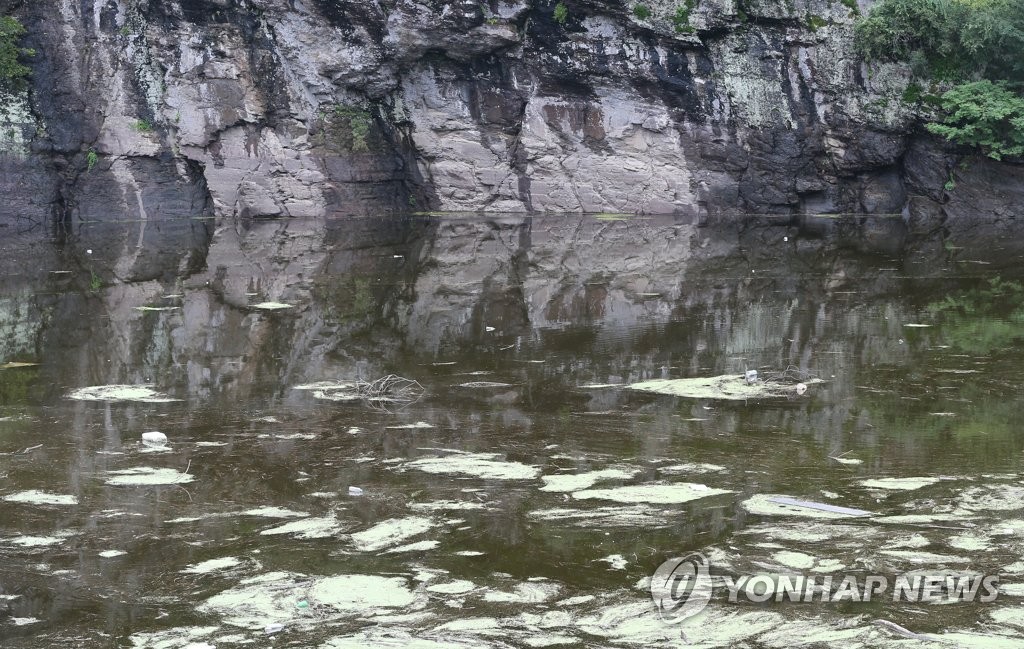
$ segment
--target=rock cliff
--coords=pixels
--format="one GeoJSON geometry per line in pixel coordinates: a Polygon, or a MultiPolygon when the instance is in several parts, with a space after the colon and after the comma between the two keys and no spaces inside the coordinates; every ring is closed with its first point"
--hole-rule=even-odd
{"type": "Polygon", "coordinates": [[[114,279],[127,282],[159,279],[144,268],[163,267],[168,280],[206,268],[208,280],[238,299],[260,269],[233,269],[230,249],[263,249],[270,265],[317,246],[324,230],[304,217],[426,210],[676,213],[699,219],[746,213],[796,215],[810,213],[901,214],[908,227],[937,231],[940,237],[971,233],[980,222],[1013,229],[1023,178],[1021,167],[982,160],[960,165],[960,157],[915,128],[914,114],[901,99],[908,75],[899,65],[866,66],[852,54],[852,25],[861,10],[853,0],[645,0],[491,0],[477,3],[436,0],[0,0],[0,11],[18,17],[27,27],[25,46],[36,49],[29,91],[4,97],[0,114],[0,185],[5,197],[0,220],[24,231],[51,231],[56,241],[73,241],[76,255],[91,247],[115,258],[114,279]],[[101,225],[113,219],[139,222],[113,242],[101,225]],[[271,242],[283,227],[291,231],[289,252],[271,242]],[[150,264],[152,256],[179,254],[174,263],[150,264]]]}

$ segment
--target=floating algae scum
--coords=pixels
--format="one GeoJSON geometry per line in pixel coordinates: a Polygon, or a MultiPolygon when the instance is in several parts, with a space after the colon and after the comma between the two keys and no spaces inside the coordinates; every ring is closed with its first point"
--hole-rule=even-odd
{"type": "MultiPolygon", "coordinates": [[[[735,249],[735,237],[665,219],[613,221],[534,218],[522,219],[430,221],[422,240],[410,229],[389,244],[395,223],[373,225],[371,241],[351,241],[352,222],[335,232],[338,246],[296,264],[304,273],[260,285],[228,274],[223,287],[183,280],[180,288],[149,283],[128,301],[117,293],[55,294],[50,283],[32,289],[36,306],[0,321],[11,341],[3,359],[36,364],[0,370],[0,647],[119,646],[151,649],[259,647],[347,648],[680,647],[736,647],[1020,647],[1024,633],[1024,407],[1019,395],[1024,329],[991,293],[1019,281],[989,265],[916,267],[824,246],[828,254],[776,258],[772,246],[735,249]],[[723,578],[763,573],[817,576],[926,574],[1000,574],[1002,594],[992,603],[859,602],[739,604],[729,603],[723,578]],[[695,552],[705,554],[719,587],[704,614],[680,626],[662,622],[648,593],[649,580],[663,560],[695,552]],[[652,242],[689,242],[687,262],[663,267],[624,253],[652,242]],[[367,272],[372,290],[299,291],[314,274],[317,288],[339,281],[338,260],[367,272]],[[262,308],[230,296],[249,285],[293,308],[262,308]],[[173,289],[180,310],[140,314],[132,305],[154,305],[173,289]]],[[[770,243],[786,227],[774,224],[744,233],[770,243]]]]}

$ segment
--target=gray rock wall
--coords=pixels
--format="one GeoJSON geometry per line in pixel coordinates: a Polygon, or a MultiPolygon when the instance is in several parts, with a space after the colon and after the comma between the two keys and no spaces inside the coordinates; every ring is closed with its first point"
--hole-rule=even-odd
{"type": "MultiPolygon", "coordinates": [[[[0,10],[18,16],[28,28],[26,45],[35,48],[31,91],[0,100],[0,185],[7,196],[0,219],[29,219],[43,226],[129,217],[146,225],[185,218],[194,222],[188,233],[172,227],[175,236],[217,251],[219,236],[247,236],[256,220],[428,209],[458,210],[655,212],[707,216],[747,213],[919,213],[932,224],[973,215],[1014,215],[1019,166],[982,162],[985,173],[973,173],[971,196],[963,202],[943,189],[959,157],[914,128],[913,112],[900,100],[908,75],[900,66],[865,66],[852,54],[853,9],[839,0],[703,0],[681,19],[679,2],[650,0],[646,18],[637,18],[634,3],[617,0],[571,0],[564,23],[554,17],[554,1],[491,0],[487,2],[322,0],[59,0],[43,3],[4,0],[0,10]]],[[[117,270],[121,280],[138,279],[128,258],[117,270]]],[[[140,226],[135,254],[147,254],[145,225],[140,226]]],[[[180,268],[202,267],[182,256],[180,268]]]]}

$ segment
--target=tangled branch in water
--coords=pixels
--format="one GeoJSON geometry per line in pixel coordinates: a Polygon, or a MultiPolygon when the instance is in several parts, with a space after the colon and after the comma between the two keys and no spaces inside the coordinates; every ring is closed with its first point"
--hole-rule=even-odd
{"type": "Polygon", "coordinates": [[[399,404],[404,407],[419,400],[424,392],[423,386],[417,381],[392,374],[369,382],[357,381],[355,387],[359,397],[363,399],[372,407],[384,410],[388,409],[386,404],[399,404]]]}
{"type": "Polygon", "coordinates": [[[799,383],[811,383],[818,382],[819,378],[816,374],[799,368],[794,365],[789,365],[785,370],[764,372],[761,376],[763,382],[781,385],[791,385],[799,383]]]}

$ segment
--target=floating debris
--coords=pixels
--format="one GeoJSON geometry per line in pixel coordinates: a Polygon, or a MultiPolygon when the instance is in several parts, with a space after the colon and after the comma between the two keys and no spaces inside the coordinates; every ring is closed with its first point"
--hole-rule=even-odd
{"type": "Polygon", "coordinates": [[[436,548],[440,545],[440,542],[435,540],[425,540],[384,550],[385,553],[390,553],[419,552],[432,550],[436,548]]]}
{"type": "Polygon", "coordinates": [[[110,476],[104,483],[111,486],[154,486],[190,483],[195,479],[193,475],[168,468],[140,467],[108,472],[110,476]]]}
{"type": "Polygon", "coordinates": [[[941,478],[933,477],[909,477],[907,478],[892,478],[870,479],[859,482],[860,485],[868,488],[890,490],[901,490],[906,491],[919,489],[939,482],[941,478]]]}
{"type": "Polygon", "coordinates": [[[742,507],[751,514],[771,516],[796,516],[806,518],[828,519],[833,518],[846,518],[864,516],[873,514],[866,511],[832,506],[825,503],[816,503],[794,499],[785,495],[763,494],[758,494],[742,502],[742,507]]]}
{"type": "Polygon", "coordinates": [[[364,496],[364,491],[361,487],[351,486],[348,489],[348,495],[354,497],[364,496]]]}
{"type": "Polygon", "coordinates": [[[571,495],[576,499],[598,499],[624,503],[678,504],[714,496],[734,493],[733,491],[713,488],[702,484],[694,483],[673,483],[665,484],[636,485],[605,489],[594,489],[575,492],[571,495]]]}
{"type": "Polygon", "coordinates": [[[54,494],[35,490],[29,490],[3,496],[3,501],[23,504],[46,505],[75,505],[79,504],[78,497],[71,495],[54,494]]]}
{"type": "Polygon", "coordinates": [[[315,433],[280,433],[276,434],[261,434],[256,437],[259,439],[268,439],[285,441],[294,440],[313,440],[318,437],[315,433]]]}
{"type": "Polygon", "coordinates": [[[902,327],[909,328],[929,328],[933,326],[929,324],[915,323],[905,323],[902,327]]]}
{"type": "Polygon", "coordinates": [[[332,391],[333,390],[354,390],[356,386],[355,382],[320,381],[312,383],[293,386],[293,390],[307,391],[322,390],[332,391]]]}
{"type": "Polygon", "coordinates": [[[265,536],[278,535],[290,535],[305,539],[316,539],[332,537],[341,531],[341,525],[334,515],[321,517],[300,519],[274,528],[261,531],[260,534],[265,536]]]}
{"type": "Polygon", "coordinates": [[[491,389],[513,387],[513,384],[501,382],[485,381],[477,381],[473,382],[469,382],[460,384],[454,387],[473,389],[491,389]]]}
{"type": "Polygon", "coordinates": [[[666,475],[673,475],[691,473],[697,474],[726,471],[726,467],[718,465],[706,463],[683,463],[662,467],[658,467],[658,473],[666,475]]]}
{"type": "Polygon", "coordinates": [[[339,402],[354,402],[359,401],[363,398],[356,392],[347,390],[318,390],[313,392],[314,398],[324,400],[339,402]]]}
{"type": "Polygon", "coordinates": [[[22,536],[6,539],[8,543],[28,548],[39,547],[48,547],[62,543],[68,535],[62,536],[22,536]]]}
{"type": "Polygon", "coordinates": [[[433,585],[425,587],[427,591],[442,594],[454,595],[467,593],[477,589],[479,587],[472,582],[467,580],[456,580],[454,581],[433,585]]]}
{"type": "Polygon", "coordinates": [[[881,549],[879,553],[888,556],[900,559],[909,563],[916,564],[927,564],[937,566],[952,563],[969,563],[971,558],[925,552],[918,549],[908,550],[897,550],[881,549]]]}
{"type": "Polygon", "coordinates": [[[556,584],[548,582],[526,582],[517,584],[512,591],[489,591],[483,596],[484,601],[521,604],[535,604],[548,601],[556,597],[561,591],[561,587],[556,584]]]}
{"type": "Polygon", "coordinates": [[[541,472],[540,468],[515,462],[498,460],[500,454],[471,454],[467,453],[443,457],[433,457],[417,459],[406,463],[402,466],[434,474],[457,475],[465,475],[485,479],[508,480],[524,480],[536,478],[541,472]]]}
{"type": "Polygon", "coordinates": [[[263,506],[265,507],[254,508],[239,512],[239,515],[248,516],[270,518],[292,518],[309,517],[308,513],[288,509],[274,506],[263,506]]]}
{"type": "Polygon", "coordinates": [[[138,306],[133,308],[135,310],[145,312],[159,312],[168,311],[179,310],[182,308],[179,306],[161,306],[157,307],[151,306],[138,306]]]}
{"type": "Polygon", "coordinates": [[[435,527],[434,520],[423,517],[409,517],[401,519],[391,519],[383,521],[366,530],[349,535],[351,540],[360,551],[371,552],[394,546],[410,538],[424,533],[435,527]]]}
{"type": "Polygon", "coordinates": [[[384,608],[395,608],[404,609],[415,603],[416,597],[409,589],[405,578],[370,575],[338,575],[319,580],[309,589],[309,602],[323,606],[327,606],[343,612],[373,614],[384,608]]]}
{"type": "Polygon", "coordinates": [[[369,405],[379,409],[385,409],[384,404],[392,403],[406,406],[419,400],[424,393],[423,386],[417,381],[394,375],[388,375],[374,381],[368,382],[359,380],[348,382],[320,382],[295,386],[294,389],[314,391],[314,398],[339,402],[365,401],[369,405]]]}
{"type": "Polygon", "coordinates": [[[862,516],[871,515],[872,513],[865,510],[835,506],[831,504],[800,500],[787,497],[778,496],[770,499],[772,503],[780,505],[801,508],[805,508],[849,516],[862,516]]]}
{"type": "Polygon", "coordinates": [[[649,529],[668,527],[672,522],[672,516],[679,512],[653,508],[646,505],[630,505],[626,506],[609,506],[586,509],[556,508],[531,511],[528,515],[529,519],[560,523],[586,529],[597,527],[631,527],[649,529]]]}
{"type": "Polygon", "coordinates": [[[235,586],[211,597],[197,607],[198,613],[209,614],[218,614],[224,617],[224,623],[250,629],[264,629],[269,622],[287,623],[294,617],[290,606],[294,601],[305,598],[305,592],[309,585],[310,579],[304,575],[284,572],[270,572],[242,580],[235,586]]]}
{"type": "Polygon", "coordinates": [[[585,473],[575,474],[546,475],[541,478],[545,485],[539,490],[550,492],[572,492],[588,488],[600,481],[609,480],[624,480],[632,478],[639,473],[639,469],[621,469],[612,468],[585,473]]]}
{"type": "Polygon", "coordinates": [[[0,365],[0,370],[9,369],[14,369],[30,367],[35,367],[39,365],[39,363],[23,362],[7,362],[7,363],[0,365]]]}
{"type": "Polygon", "coordinates": [[[152,431],[150,432],[143,433],[141,438],[144,445],[154,448],[162,448],[167,446],[168,442],[168,438],[164,433],[157,431],[152,431]]]}
{"type": "Polygon", "coordinates": [[[99,557],[109,559],[127,555],[126,551],[118,550],[106,550],[108,551],[103,551],[98,554],[99,557]]]}
{"type": "MultiPolygon", "coordinates": [[[[731,374],[712,377],[702,377],[679,379],[659,379],[629,384],[626,389],[688,398],[705,399],[740,400],[784,397],[795,393],[795,385],[780,381],[766,379],[748,382],[744,376],[731,374]]],[[[824,382],[819,379],[807,379],[803,384],[808,385],[824,382]]]]}
{"type": "Polygon", "coordinates": [[[829,459],[844,465],[859,465],[863,464],[863,460],[855,458],[851,458],[839,456],[829,456],[829,459]]]}
{"type": "Polygon", "coordinates": [[[628,561],[620,554],[614,554],[598,559],[598,561],[609,563],[610,569],[617,570],[624,570],[628,564],[628,561]]]}
{"type": "Polygon", "coordinates": [[[284,303],[267,301],[269,302],[263,302],[256,304],[250,305],[250,309],[254,309],[271,311],[294,308],[294,305],[284,303]]]}
{"type": "Polygon", "coordinates": [[[772,559],[776,562],[784,566],[793,570],[803,571],[812,569],[817,562],[814,556],[799,552],[791,551],[781,551],[772,555],[772,559]]]}
{"type": "Polygon", "coordinates": [[[230,569],[241,565],[242,561],[235,557],[222,557],[224,558],[213,559],[189,566],[180,571],[186,574],[208,574],[230,569]]]}
{"type": "Polygon", "coordinates": [[[75,390],[67,395],[69,399],[87,401],[109,401],[113,402],[124,401],[132,401],[152,403],[164,403],[182,401],[167,396],[154,390],[150,385],[103,385],[86,387],[75,390]]]}
{"type": "Polygon", "coordinates": [[[391,426],[387,426],[386,429],[398,430],[402,430],[407,429],[407,430],[418,429],[431,429],[435,426],[427,422],[421,421],[417,421],[417,422],[409,424],[391,426]]]}

